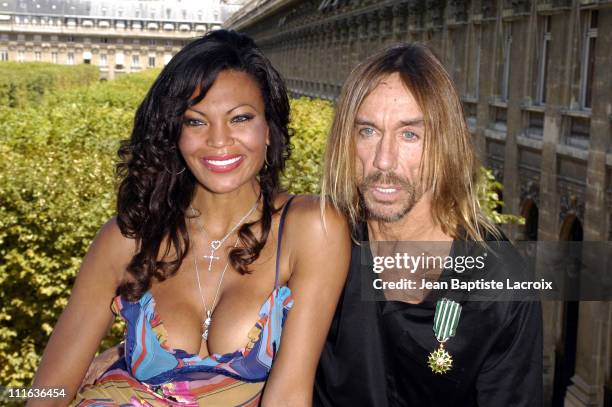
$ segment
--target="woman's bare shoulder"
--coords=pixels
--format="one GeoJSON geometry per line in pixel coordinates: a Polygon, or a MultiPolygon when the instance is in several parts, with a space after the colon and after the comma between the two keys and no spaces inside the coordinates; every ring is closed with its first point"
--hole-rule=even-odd
{"type": "Polygon", "coordinates": [[[99,230],[88,252],[86,259],[98,266],[102,266],[113,271],[117,281],[123,281],[124,275],[127,266],[136,252],[137,248],[136,241],[132,238],[125,236],[121,231],[116,216],[106,222],[99,230]]]}
{"type": "Polygon", "coordinates": [[[348,232],[348,226],[345,218],[338,210],[331,205],[327,204],[325,208],[321,208],[321,198],[317,195],[296,195],[291,204],[288,216],[287,225],[287,231],[292,234],[299,235],[304,235],[313,238],[319,237],[327,239],[334,238],[343,238],[348,232]]]}

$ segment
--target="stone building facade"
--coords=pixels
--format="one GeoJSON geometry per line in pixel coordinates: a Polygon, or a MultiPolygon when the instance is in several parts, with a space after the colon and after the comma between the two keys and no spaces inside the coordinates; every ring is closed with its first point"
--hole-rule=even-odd
{"type": "MultiPolygon", "coordinates": [[[[252,0],[226,21],[225,26],[250,34],[284,76],[291,93],[334,100],[352,67],[377,50],[394,43],[418,41],[430,45],[450,71],[463,101],[466,117],[483,161],[503,184],[504,212],[524,215],[526,226],[508,230],[515,239],[554,241],[611,241],[612,235],[612,0],[252,0]]],[[[549,302],[543,302],[545,317],[545,374],[546,406],[612,406],[612,304],[608,302],[549,302]]],[[[579,273],[596,268],[612,273],[609,261],[583,256],[579,273]]]]}
{"type": "Polygon", "coordinates": [[[189,40],[221,25],[225,19],[240,7],[243,1],[199,0],[44,0],[0,0],[0,61],[32,62],[36,61],[72,65],[86,62],[100,67],[101,79],[111,79],[117,75],[165,65],[189,40]]]}

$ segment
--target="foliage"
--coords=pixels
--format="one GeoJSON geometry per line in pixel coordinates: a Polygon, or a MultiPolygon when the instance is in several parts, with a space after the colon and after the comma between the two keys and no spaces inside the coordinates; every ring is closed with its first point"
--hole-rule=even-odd
{"type": "MultiPolygon", "coordinates": [[[[114,212],[114,164],[119,140],[129,137],[135,109],[157,72],[144,73],[48,95],[40,106],[28,106],[18,109],[0,108],[0,193],[0,335],[0,378],[3,385],[20,386],[29,384],[53,326],[65,305],[79,264],[97,230],[114,212]]],[[[117,325],[103,347],[117,341],[119,329],[117,325]]]]}
{"type": "Polygon", "coordinates": [[[479,201],[484,214],[496,224],[516,223],[521,225],[525,225],[525,219],[521,216],[499,213],[504,204],[499,195],[503,188],[503,186],[500,182],[496,180],[492,170],[482,167],[481,167],[479,184],[478,185],[478,191],[479,201]]]}
{"type": "Polygon", "coordinates": [[[321,175],[323,155],[328,132],[329,132],[334,113],[332,103],[322,100],[303,97],[291,100],[291,117],[290,130],[292,134],[291,142],[292,152],[281,180],[283,188],[292,193],[301,193],[316,194],[320,192],[319,180],[321,175]]]}
{"type": "Polygon", "coordinates": [[[90,65],[65,66],[47,63],[32,63],[0,62],[0,106],[21,107],[31,104],[39,104],[49,93],[68,89],[78,85],[90,84],[98,80],[99,72],[97,67],[90,65]]]}

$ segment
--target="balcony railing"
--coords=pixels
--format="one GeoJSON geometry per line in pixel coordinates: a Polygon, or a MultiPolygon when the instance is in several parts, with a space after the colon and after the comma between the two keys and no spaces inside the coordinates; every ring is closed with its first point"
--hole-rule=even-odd
{"type": "Polygon", "coordinates": [[[174,36],[187,38],[204,33],[212,29],[220,28],[221,22],[152,20],[148,19],[134,19],[99,17],[90,17],[76,16],[62,17],[55,15],[0,14],[0,31],[63,33],[90,34],[121,35],[135,35],[142,36],[161,35],[166,36],[170,33],[174,36]]]}

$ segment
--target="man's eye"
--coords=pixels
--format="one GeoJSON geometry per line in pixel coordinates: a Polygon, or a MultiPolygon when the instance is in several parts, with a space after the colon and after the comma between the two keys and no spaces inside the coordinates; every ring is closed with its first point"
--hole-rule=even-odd
{"type": "Polygon", "coordinates": [[[248,121],[252,119],[254,117],[251,115],[246,114],[244,115],[240,115],[233,118],[231,119],[232,123],[240,123],[248,121]]]}
{"type": "Polygon", "coordinates": [[[185,118],[183,122],[186,126],[193,127],[200,126],[206,123],[198,119],[189,118],[185,118]]]}
{"type": "Polygon", "coordinates": [[[402,133],[402,135],[403,139],[407,141],[415,141],[418,139],[418,135],[415,133],[411,131],[406,131],[402,133]]]}
{"type": "Polygon", "coordinates": [[[363,128],[362,127],[359,131],[359,135],[363,137],[370,137],[374,135],[375,133],[374,129],[367,127],[363,128]]]}

